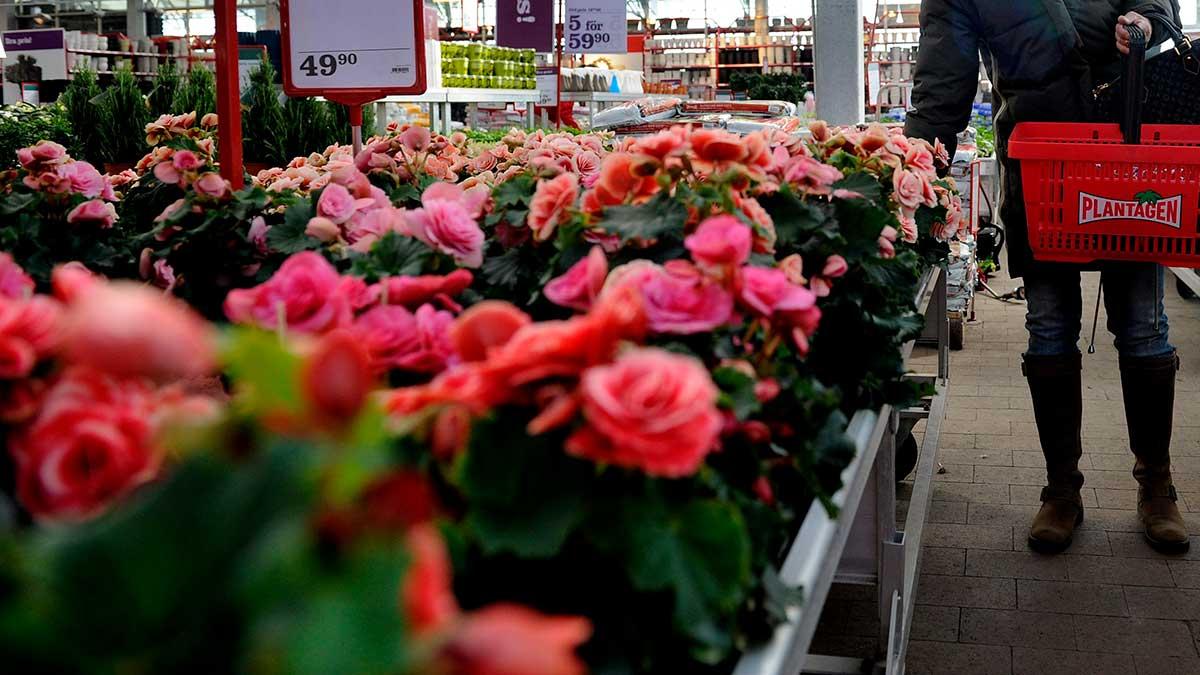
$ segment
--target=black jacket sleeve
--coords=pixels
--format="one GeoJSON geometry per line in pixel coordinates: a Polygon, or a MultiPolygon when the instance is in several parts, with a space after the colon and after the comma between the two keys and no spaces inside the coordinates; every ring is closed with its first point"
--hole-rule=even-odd
{"type": "Polygon", "coordinates": [[[920,15],[921,37],[914,77],[912,108],[908,113],[905,134],[932,142],[936,138],[941,140],[952,155],[956,146],[956,137],[969,123],[973,101],[978,87],[980,37],[963,0],[924,0],[920,15]]]}

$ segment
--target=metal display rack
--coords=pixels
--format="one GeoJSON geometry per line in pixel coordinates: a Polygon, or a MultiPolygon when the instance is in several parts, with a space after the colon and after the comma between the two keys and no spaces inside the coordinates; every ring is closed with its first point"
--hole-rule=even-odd
{"type": "MultiPolygon", "coordinates": [[[[855,459],[842,472],[843,487],[832,498],[838,512],[832,517],[818,501],[811,506],[791,546],[780,573],[785,584],[803,590],[804,604],[788,611],[788,622],[779,626],[768,643],[744,654],[736,666],[733,675],[794,675],[799,672],[836,674],[870,672],[903,675],[921,562],[921,538],[930,502],[949,373],[949,328],[946,309],[946,275],[936,266],[923,275],[916,298],[918,308],[936,328],[937,373],[909,375],[914,380],[933,385],[936,393],[912,408],[897,411],[888,405],[877,411],[861,411],[854,416],[847,430],[857,450],[855,459]],[[867,663],[860,659],[815,655],[808,653],[830,588],[834,581],[877,586],[880,626],[878,652],[884,655],[881,662],[867,663]],[[896,486],[895,455],[897,440],[923,418],[927,424],[919,451],[912,494],[903,530],[896,528],[896,486]]],[[[907,362],[916,342],[907,343],[901,351],[907,362]]]]}
{"type": "MultiPolygon", "coordinates": [[[[459,88],[447,89],[431,89],[420,95],[402,96],[390,96],[376,102],[376,106],[384,106],[388,103],[409,103],[428,104],[430,108],[430,127],[432,131],[448,135],[451,131],[451,103],[466,103],[473,107],[480,103],[527,103],[527,109],[525,117],[527,127],[532,129],[535,125],[534,104],[539,100],[540,92],[535,89],[510,90],[500,89],[463,89],[459,88]]],[[[378,107],[376,120],[386,120],[385,108],[378,107]]]]}

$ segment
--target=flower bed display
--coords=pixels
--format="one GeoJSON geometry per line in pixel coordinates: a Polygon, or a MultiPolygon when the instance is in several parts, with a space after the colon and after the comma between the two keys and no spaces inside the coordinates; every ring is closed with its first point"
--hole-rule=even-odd
{"type": "Polygon", "coordinates": [[[0,649],[15,672],[445,673],[523,675],[726,672],[739,652],[766,639],[804,592],[781,583],[775,569],[813,500],[827,503],[854,451],[844,432],[854,411],[910,402],[923,392],[903,380],[900,346],[923,328],[911,302],[917,277],[963,220],[952,182],[936,178],[943,151],[883,129],[833,130],[817,123],[809,137],[677,127],[643,138],[511,132],[496,142],[434,136],[419,127],[394,128],[355,155],[339,145],[258,174],[249,187],[234,192],[215,170],[209,119],[165,116],[146,128],[152,150],[134,171],[106,177],[49,141],[21,151],[19,168],[0,177],[0,317],[0,413],[7,439],[2,489],[13,498],[10,525],[0,540],[0,649]]]}

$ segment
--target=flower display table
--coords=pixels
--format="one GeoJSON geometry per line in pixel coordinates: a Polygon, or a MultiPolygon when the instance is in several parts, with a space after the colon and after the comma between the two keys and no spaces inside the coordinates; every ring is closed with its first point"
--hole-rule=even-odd
{"type": "MultiPolygon", "coordinates": [[[[895,410],[888,406],[876,411],[860,411],[850,422],[847,432],[856,445],[856,457],[842,474],[843,487],[831,499],[838,510],[832,517],[818,501],[812,504],[789,550],[780,575],[785,584],[803,590],[803,603],[789,612],[789,621],[779,626],[770,642],[743,655],[733,675],[788,675],[799,672],[861,673],[865,664],[859,659],[811,655],[809,649],[831,585],[835,582],[876,585],[880,618],[879,652],[886,656],[876,667],[889,674],[903,674],[921,561],[921,538],[930,501],[949,374],[949,328],[946,309],[946,274],[936,266],[925,273],[916,298],[918,308],[937,329],[938,373],[911,375],[935,386],[936,393],[915,409],[895,410]],[[921,418],[927,422],[919,454],[909,510],[902,531],[896,528],[896,483],[894,454],[898,434],[921,418]]],[[[904,346],[906,359],[915,345],[912,341],[904,346]]]]}

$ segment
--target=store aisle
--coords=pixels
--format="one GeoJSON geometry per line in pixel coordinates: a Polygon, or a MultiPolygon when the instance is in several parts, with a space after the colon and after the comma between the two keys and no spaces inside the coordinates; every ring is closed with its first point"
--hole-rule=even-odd
{"type": "MultiPolygon", "coordinates": [[[[1024,304],[1006,304],[979,296],[976,323],[966,327],[966,349],[953,355],[950,397],[939,457],[946,472],[937,476],[924,542],[925,550],[908,671],[914,675],[1194,675],[1200,671],[1200,541],[1184,557],[1155,554],[1142,540],[1136,513],[1136,495],[1115,354],[1101,314],[1096,354],[1084,360],[1084,525],[1066,555],[1036,555],[1026,547],[1027,527],[1036,509],[1044,474],[1028,393],[1019,368],[1025,344],[1024,304]]],[[[1172,449],[1180,504],[1194,538],[1200,535],[1200,302],[1181,299],[1168,275],[1167,301],[1172,339],[1181,352],[1183,367],[1177,389],[1175,434],[1172,449]]],[[[1085,276],[1085,334],[1089,330],[1098,274],[1085,276]]],[[[1015,285],[1000,278],[992,286],[1002,293],[1015,285]]]]}

